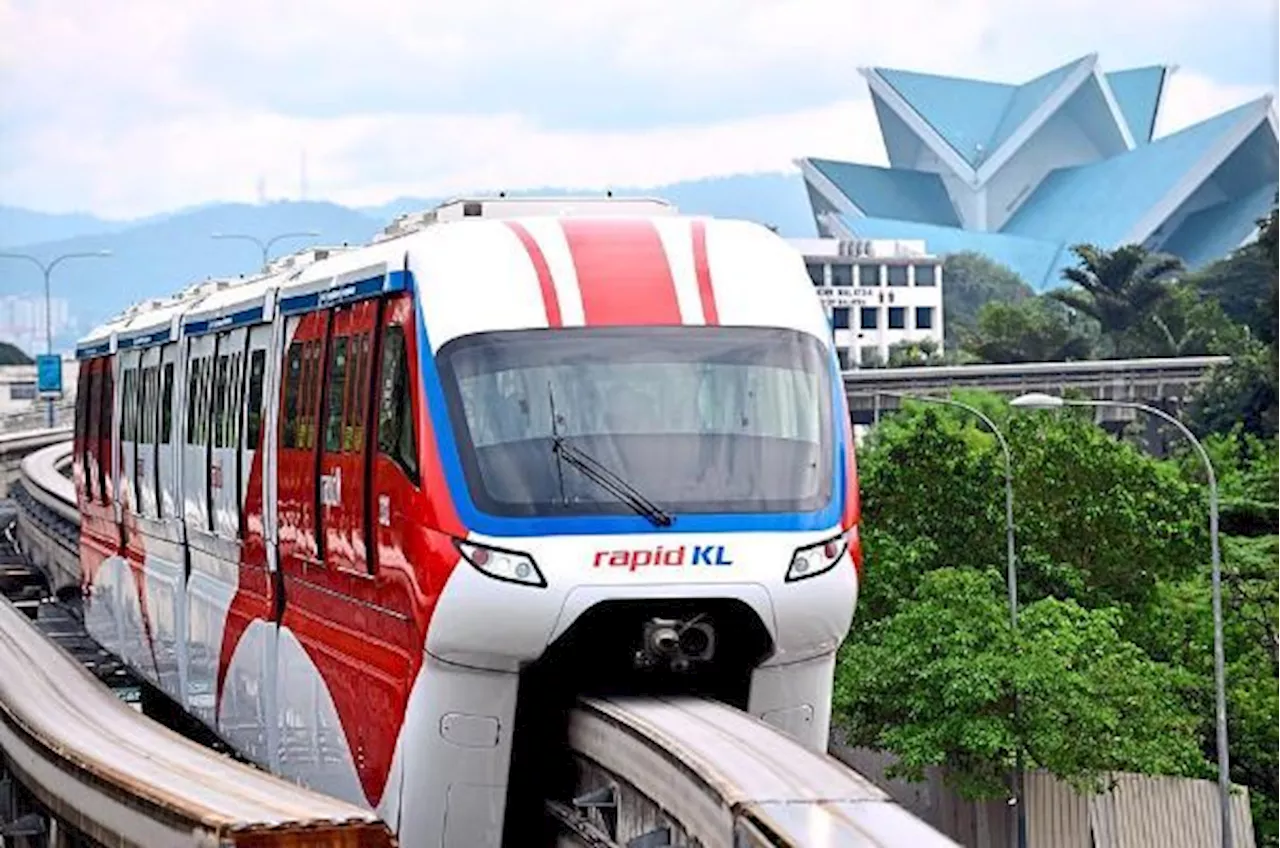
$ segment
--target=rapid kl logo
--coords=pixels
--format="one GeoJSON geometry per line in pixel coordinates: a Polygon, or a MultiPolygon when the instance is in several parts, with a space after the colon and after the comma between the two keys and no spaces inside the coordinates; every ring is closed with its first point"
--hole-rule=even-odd
{"type": "Polygon", "coordinates": [[[662,546],[650,548],[596,551],[592,567],[624,568],[632,572],[643,567],[725,567],[734,565],[733,560],[728,558],[725,545],[708,545],[686,546],[682,545],[676,548],[666,548],[662,546]]]}

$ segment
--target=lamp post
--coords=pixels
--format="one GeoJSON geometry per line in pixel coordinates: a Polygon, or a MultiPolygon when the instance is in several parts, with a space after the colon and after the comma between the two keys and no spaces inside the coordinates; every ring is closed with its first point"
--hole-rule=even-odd
{"type": "Polygon", "coordinates": [[[1154,406],[1128,401],[1070,399],[1039,393],[1029,393],[1014,399],[1011,404],[1014,408],[1049,410],[1056,410],[1065,406],[1126,408],[1145,412],[1174,425],[1195,449],[1205,468],[1209,487],[1209,493],[1212,578],[1212,604],[1214,631],[1215,716],[1218,760],[1218,775],[1222,840],[1222,848],[1233,848],[1230,807],[1230,786],[1227,719],[1226,709],[1224,643],[1221,592],[1221,569],[1219,539],[1218,491],[1215,473],[1209,456],[1202,444],[1187,427],[1174,416],[1154,406]]]}
{"type": "Polygon", "coordinates": [[[234,233],[214,233],[210,236],[215,239],[235,239],[249,241],[257,245],[261,251],[262,265],[265,268],[269,260],[269,253],[271,246],[276,242],[288,238],[300,238],[317,237],[321,234],[315,231],[284,232],[273,236],[265,241],[253,235],[234,233]]]}
{"type": "MultiPolygon", "coordinates": [[[[1018,624],[1018,603],[1015,536],[1013,509],[1012,455],[1004,435],[993,421],[977,408],[949,398],[883,391],[882,395],[949,406],[961,409],[980,419],[996,438],[1003,454],[1005,487],[1006,553],[1008,600],[1012,630],[1016,639],[1018,624]]],[[[1018,848],[1026,848],[1026,817],[1023,793],[1024,756],[1020,738],[1016,750],[1015,772],[1013,786],[1016,815],[1018,848]]],[[[1014,713],[1015,727],[1020,727],[1019,701],[1014,691],[1014,713]]]]}
{"type": "MultiPolygon", "coordinates": [[[[34,255],[15,253],[0,253],[0,258],[24,260],[35,264],[41,271],[44,283],[46,330],[46,355],[52,355],[51,292],[51,275],[56,266],[66,260],[82,258],[103,258],[111,256],[110,251],[102,250],[90,252],[77,252],[62,254],[46,263],[34,255]]],[[[47,427],[54,427],[54,399],[49,396],[47,406],[47,427]]]]}

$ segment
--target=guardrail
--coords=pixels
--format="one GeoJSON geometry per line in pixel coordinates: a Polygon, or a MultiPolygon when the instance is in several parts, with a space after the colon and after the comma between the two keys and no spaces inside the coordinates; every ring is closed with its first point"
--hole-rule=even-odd
{"type": "Polygon", "coordinates": [[[32,451],[38,448],[70,439],[73,431],[70,427],[32,430],[0,434],[0,496],[6,490],[10,483],[18,477],[21,460],[32,451]]]}

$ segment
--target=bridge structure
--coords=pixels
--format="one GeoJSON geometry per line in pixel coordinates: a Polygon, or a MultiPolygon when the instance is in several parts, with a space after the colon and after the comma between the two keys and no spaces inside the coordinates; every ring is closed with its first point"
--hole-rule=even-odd
{"type": "MultiPolygon", "coordinates": [[[[71,848],[103,845],[132,846],[371,848],[397,845],[395,834],[372,812],[286,781],[167,727],[127,703],[106,678],[128,674],[88,640],[79,615],[79,520],[70,473],[71,443],[65,428],[0,439],[0,468],[10,469],[9,499],[0,501],[0,846],[71,848]]],[[[565,755],[604,781],[604,788],[571,798],[547,798],[542,802],[559,846],[593,848],[696,844],[708,848],[799,848],[818,845],[907,846],[934,848],[958,845],[896,803],[884,790],[833,757],[812,751],[775,728],[725,705],[701,698],[583,698],[569,716],[565,755]]]]}
{"type": "MultiPolygon", "coordinates": [[[[884,414],[898,409],[902,403],[899,394],[944,394],[963,389],[985,390],[1011,397],[1029,392],[1070,393],[1096,400],[1143,401],[1171,411],[1183,408],[1213,369],[1231,362],[1228,355],[1064,362],[901,367],[850,370],[842,374],[854,424],[866,426],[875,423],[884,414]]],[[[1133,421],[1134,411],[1099,408],[1099,424],[1118,425],[1133,421]]]]}

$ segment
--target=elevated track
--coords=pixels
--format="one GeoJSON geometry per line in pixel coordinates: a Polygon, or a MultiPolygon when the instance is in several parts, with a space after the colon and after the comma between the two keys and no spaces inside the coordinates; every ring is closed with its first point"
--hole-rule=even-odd
{"type": "MultiPolygon", "coordinates": [[[[77,608],[79,587],[78,516],[68,470],[71,452],[65,431],[28,440],[11,493],[17,511],[16,542],[46,588],[33,613],[0,598],[0,771],[19,781],[29,805],[0,816],[0,831],[37,833],[32,845],[245,846],[377,846],[397,844],[389,828],[369,811],[305,789],[187,739],[132,708],[35,626],[44,607],[77,608]]],[[[892,802],[885,793],[829,756],[811,751],[775,729],[725,705],[694,698],[583,699],[570,713],[567,740],[574,776],[572,791],[544,799],[545,813],[556,845],[598,848],[735,848],[857,846],[950,846],[954,844],[892,802]]]]}

